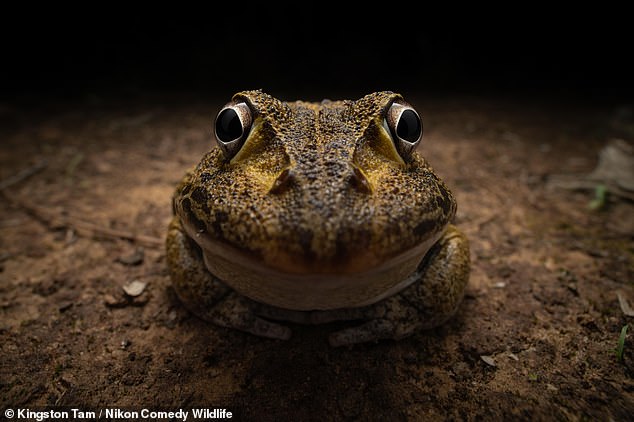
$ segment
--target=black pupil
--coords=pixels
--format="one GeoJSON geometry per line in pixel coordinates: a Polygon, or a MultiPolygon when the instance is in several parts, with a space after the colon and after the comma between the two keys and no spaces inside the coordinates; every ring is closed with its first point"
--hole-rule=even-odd
{"type": "Polygon", "coordinates": [[[243,134],[242,124],[236,111],[230,108],[228,108],[220,112],[216,120],[216,134],[220,141],[225,142],[229,142],[239,138],[243,134]]]}
{"type": "Polygon", "coordinates": [[[405,110],[401,115],[398,122],[397,127],[397,134],[400,138],[409,142],[413,143],[417,142],[421,134],[422,129],[421,122],[419,118],[415,112],[411,110],[405,110]]]}

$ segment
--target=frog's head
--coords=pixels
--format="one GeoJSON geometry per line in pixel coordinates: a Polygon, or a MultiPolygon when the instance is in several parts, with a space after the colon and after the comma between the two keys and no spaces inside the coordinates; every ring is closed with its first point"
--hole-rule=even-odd
{"type": "MultiPolygon", "coordinates": [[[[217,115],[215,133],[218,146],[208,153],[175,195],[175,209],[189,234],[209,255],[224,254],[227,260],[239,260],[245,268],[256,265],[286,274],[357,275],[377,270],[396,280],[412,272],[455,214],[456,204],[450,192],[415,150],[422,137],[422,121],[417,112],[398,94],[390,92],[375,92],[355,101],[283,102],[260,91],[246,91],[238,93],[217,115]]],[[[226,268],[217,268],[215,272],[231,271],[226,268]]],[[[217,265],[207,256],[209,266],[217,265]]]]}

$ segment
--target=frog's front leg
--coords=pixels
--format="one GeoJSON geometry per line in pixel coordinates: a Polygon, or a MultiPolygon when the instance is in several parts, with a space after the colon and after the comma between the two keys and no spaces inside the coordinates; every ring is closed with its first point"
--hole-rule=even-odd
{"type": "Polygon", "coordinates": [[[252,304],[250,300],[234,291],[211,274],[204,265],[200,249],[185,233],[178,218],[174,217],[169,227],[166,242],[167,263],[176,293],[189,310],[201,318],[220,326],[236,329],[264,337],[279,339],[288,339],[291,335],[291,329],[263,319],[255,315],[252,304]]]}
{"type": "Polygon", "coordinates": [[[354,310],[341,310],[369,321],[361,325],[336,332],[330,336],[329,341],[332,347],[385,339],[400,339],[408,336],[419,330],[433,328],[443,323],[455,313],[462,298],[469,276],[469,248],[467,239],[455,226],[449,226],[445,233],[429,252],[417,270],[420,274],[420,279],[396,295],[375,304],[354,310]]]}

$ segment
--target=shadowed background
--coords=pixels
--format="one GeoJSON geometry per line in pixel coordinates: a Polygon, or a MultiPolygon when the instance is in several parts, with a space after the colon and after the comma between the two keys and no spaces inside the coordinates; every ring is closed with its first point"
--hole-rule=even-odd
{"type": "Polygon", "coordinates": [[[447,12],[410,13],[404,6],[386,5],[375,11],[374,18],[346,15],[331,6],[321,4],[317,9],[288,15],[267,6],[241,7],[220,13],[192,9],[187,17],[175,16],[162,20],[111,11],[62,20],[49,18],[16,20],[16,25],[5,29],[2,74],[2,93],[11,97],[104,95],[131,96],[152,92],[182,93],[223,98],[238,90],[260,88],[286,99],[302,98],[309,99],[356,97],[374,90],[392,90],[404,93],[550,95],[592,100],[623,99],[631,96],[633,67],[629,59],[627,24],[619,22],[618,12],[589,11],[580,16],[541,10],[499,10],[487,17],[457,17],[447,12]]]}

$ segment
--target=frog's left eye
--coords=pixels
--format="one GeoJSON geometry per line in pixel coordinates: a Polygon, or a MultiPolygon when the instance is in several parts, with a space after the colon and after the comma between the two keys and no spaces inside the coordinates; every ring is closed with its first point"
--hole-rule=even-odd
{"type": "Polygon", "coordinates": [[[396,148],[403,159],[407,159],[419,143],[422,137],[423,128],[421,119],[417,112],[407,103],[394,102],[387,111],[385,121],[394,142],[396,148]]]}
{"type": "Polygon", "coordinates": [[[249,134],[253,120],[251,111],[246,103],[241,102],[239,103],[231,103],[226,106],[218,113],[215,123],[215,135],[219,146],[227,158],[233,158],[241,148],[249,134]]]}

